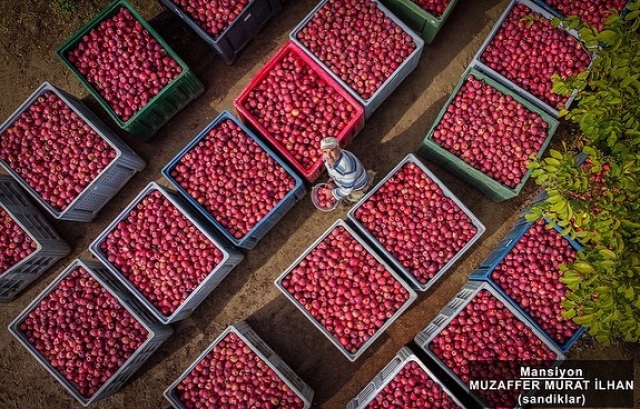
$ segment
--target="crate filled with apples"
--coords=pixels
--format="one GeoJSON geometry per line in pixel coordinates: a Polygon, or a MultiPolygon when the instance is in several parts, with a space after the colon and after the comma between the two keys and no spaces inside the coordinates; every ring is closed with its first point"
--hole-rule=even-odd
{"type": "Polygon", "coordinates": [[[224,407],[235,408],[278,408],[307,409],[311,407],[314,392],[271,348],[246,322],[242,321],[227,327],[189,367],[184,373],[165,390],[164,395],[174,409],[207,408],[220,408],[224,407]]]}
{"type": "Polygon", "coordinates": [[[25,288],[71,251],[70,247],[59,235],[40,211],[29,199],[14,179],[5,175],[0,175],[0,255],[0,301],[11,301],[25,288]]]}
{"type": "Polygon", "coordinates": [[[547,9],[559,17],[577,16],[584,23],[596,28],[600,31],[605,29],[604,21],[612,14],[611,10],[615,10],[618,14],[622,14],[629,0],[585,0],[578,2],[570,0],[533,0],[534,2],[547,9]]]}
{"type": "Polygon", "coordinates": [[[290,38],[316,61],[324,69],[342,85],[364,107],[366,120],[418,65],[424,46],[424,41],[411,29],[377,0],[322,0],[290,34],[290,38]]]}
{"type": "Polygon", "coordinates": [[[348,213],[348,219],[365,237],[416,290],[425,291],[430,287],[476,242],[485,231],[485,227],[461,201],[413,154],[409,154],[355,206],[348,213]]]}
{"type": "Polygon", "coordinates": [[[331,226],[282,274],[275,281],[276,287],[351,361],[355,361],[409,306],[417,298],[416,294],[380,256],[344,221],[339,219],[331,226]]]}
{"type": "Polygon", "coordinates": [[[320,147],[320,140],[325,137],[335,137],[344,147],[364,126],[364,108],[312,59],[290,40],[268,61],[234,101],[240,119],[248,124],[267,140],[292,166],[310,182],[314,182],[324,169],[320,147]]]}
{"type": "Polygon", "coordinates": [[[346,409],[364,409],[405,408],[412,407],[419,408],[431,408],[456,409],[465,407],[441,380],[407,347],[403,347],[396,355],[353,400],[347,403],[346,409]]]}
{"type": "Polygon", "coordinates": [[[190,102],[203,92],[204,88],[193,72],[168,45],[142,16],[125,0],[116,0],[103,10],[68,40],[57,49],[57,56],[71,71],[118,126],[141,140],[148,140],[166,123],[190,102]]]}
{"type": "Polygon", "coordinates": [[[593,56],[584,47],[576,30],[565,30],[562,26],[554,27],[551,22],[553,15],[548,11],[528,0],[517,0],[510,3],[493,27],[488,36],[472,60],[471,65],[499,80],[510,87],[514,87],[523,95],[557,118],[560,109],[569,107],[575,97],[576,91],[570,96],[562,96],[553,92],[552,75],[558,75],[564,79],[579,74],[590,66],[593,56]]]}
{"type": "Polygon", "coordinates": [[[171,12],[192,30],[228,65],[234,64],[240,53],[247,45],[273,17],[279,13],[282,7],[279,0],[236,0],[218,1],[196,0],[159,0],[164,7],[171,12]]]}
{"type": "Polygon", "coordinates": [[[201,218],[178,193],[151,181],[90,245],[89,249],[134,296],[163,324],[169,324],[187,318],[195,309],[219,284],[243,258],[242,254],[219,236],[215,228],[201,218]]]}
{"type": "Polygon", "coordinates": [[[544,221],[528,222],[522,217],[480,265],[470,274],[470,279],[487,281],[516,308],[558,348],[565,352],[575,343],[584,332],[584,328],[567,319],[562,316],[563,309],[562,303],[566,298],[568,289],[560,280],[563,274],[558,266],[576,261],[577,253],[583,248],[576,241],[562,235],[559,228],[548,228],[544,221]]]}
{"type": "Polygon", "coordinates": [[[77,221],[92,221],[99,211],[135,174],[146,166],[145,162],[100,120],[79,100],[46,81],[0,126],[0,165],[46,210],[57,219],[77,221]]]}
{"type": "Polygon", "coordinates": [[[461,290],[414,340],[419,347],[438,363],[448,376],[468,393],[481,407],[518,407],[518,395],[523,393],[528,395],[531,391],[515,387],[504,390],[494,390],[470,387],[470,381],[503,380],[517,380],[521,378],[521,369],[525,367],[539,369],[551,369],[559,365],[564,358],[563,353],[551,343],[498,292],[486,282],[468,281],[461,290]]]}
{"type": "Polygon", "coordinates": [[[162,170],[162,174],[189,202],[204,217],[217,228],[225,238],[237,247],[252,249],[306,193],[306,188],[301,178],[261,140],[228,111],[224,111],[211,122],[177,155],[162,170]]]}
{"type": "Polygon", "coordinates": [[[171,327],[163,325],[156,320],[117,282],[113,280],[105,267],[96,262],[76,259],[41,293],[31,302],[9,326],[9,331],[64,388],[85,407],[117,392],[146,360],[152,355],[173,332],[171,327]]]}
{"type": "Polygon", "coordinates": [[[462,77],[437,117],[418,150],[420,155],[434,161],[479,190],[497,203],[518,196],[532,172],[526,167],[532,156],[540,158],[548,146],[559,124],[557,119],[519,94],[489,76],[473,68],[469,68],[462,77]]]}
{"type": "Polygon", "coordinates": [[[392,12],[408,25],[408,26],[419,34],[426,44],[431,44],[448,18],[457,2],[457,0],[379,0],[392,12]]]}

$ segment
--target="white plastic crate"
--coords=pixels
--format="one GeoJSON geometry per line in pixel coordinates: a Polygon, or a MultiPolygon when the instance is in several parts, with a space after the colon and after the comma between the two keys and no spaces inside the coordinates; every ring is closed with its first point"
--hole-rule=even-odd
{"type": "Polygon", "coordinates": [[[338,219],[307,249],[275,280],[276,287],[324,334],[350,361],[354,361],[363,354],[388,327],[417,299],[417,294],[411,288],[393,269],[382,257],[378,254],[342,219],[338,219]],[[408,298],[404,305],[395,312],[391,318],[387,319],[381,327],[377,330],[375,334],[362,344],[358,350],[354,353],[347,351],[333,335],[315,318],[304,307],[294,296],[285,289],[282,283],[283,279],[294,270],[303,259],[305,259],[336,227],[342,227],[369,253],[374,257],[377,262],[384,266],[391,275],[408,293],[408,298]]]}
{"type": "Polygon", "coordinates": [[[436,177],[415,155],[410,153],[401,161],[372,189],[353,207],[348,211],[347,215],[349,223],[353,224],[358,232],[362,234],[385,259],[416,289],[420,291],[426,291],[454,265],[458,259],[464,255],[482,235],[486,229],[479,219],[436,177]],[[444,197],[450,198],[471,220],[473,225],[477,230],[475,235],[425,284],[420,283],[417,278],[400,263],[363,225],[355,216],[356,211],[407,163],[412,163],[419,167],[432,181],[442,189],[444,197]]]}
{"type": "Polygon", "coordinates": [[[310,408],[313,400],[314,392],[309,385],[304,382],[257,334],[244,320],[227,327],[208,347],[182,374],[179,378],[172,383],[164,392],[164,396],[171,404],[175,409],[185,409],[186,407],[180,399],[177,391],[177,387],[194,369],[229,333],[233,332],[250,347],[253,352],[273,370],[280,379],[299,396],[303,403],[303,407],[294,409],[306,409],[310,408]]]}
{"type": "Polygon", "coordinates": [[[0,160],[0,165],[9,172],[36,201],[57,219],[86,222],[94,219],[100,210],[128,181],[137,172],[145,168],[146,163],[80,101],[69,94],[45,81],[0,127],[0,137],[40,96],[48,91],[53,92],[63,101],[85,122],[116,151],[116,156],[80,194],[62,211],[55,209],[47,202],[5,161],[0,160]]]}
{"type": "Polygon", "coordinates": [[[426,374],[430,379],[442,389],[443,393],[447,395],[458,407],[463,408],[464,406],[458,399],[442,382],[408,347],[404,347],[399,350],[397,354],[373,379],[356,397],[347,403],[346,409],[364,409],[374,400],[405,366],[411,362],[415,362],[426,374]]]}
{"type": "MultiPolygon", "coordinates": [[[[526,6],[534,12],[539,14],[545,19],[550,20],[554,18],[553,14],[544,8],[533,2],[528,0],[512,0],[505,10],[495,23],[487,37],[473,58],[469,66],[474,67],[483,73],[487,73],[506,86],[517,92],[522,96],[558,119],[559,115],[559,110],[545,102],[530,92],[525,90],[512,81],[486,65],[482,62],[481,58],[486,49],[502,26],[503,23],[517,4],[522,4],[526,6]]],[[[575,90],[568,99],[565,104],[568,109],[577,95],[577,90],[575,90]]],[[[569,34],[580,41],[579,33],[575,30],[564,30],[569,34]]],[[[592,60],[596,56],[592,54],[592,60]]],[[[559,29],[564,29],[560,26],[559,29]]]]}
{"type": "Polygon", "coordinates": [[[205,222],[200,215],[187,205],[185,199],[175,192],[161,186],[151,181],[90,245],[89,249],[101,262],[105,264],[117,280],[121,282],[162,324],[169,324],[187,318],[204,299],[216,288],[234,267],[242,261],[243,254],[221,238],[213,226],[205,222]],[[149,300],[143,294],[139,289],[118,270],[116,266],[109,262],[107,256],[100,248],[100,243],[105,240],[108,234],[116,228],[119,222],[127,217],[131,210],[135,208],[142,199],[157,190],[189,220],[192,224],[197,229],[223,253],[223,259],[208,275],[178,308],[169,316],[165,315],[149,300]]]}
{"type": "Polygon", "coordinates": [[[365,119],[369,119],[372,114],[382,103],[418,65],[424,48],[424,40],[415,32],[411,29],[400,19],[377,0],[366,0],[375,3],[376,7],[380,10],[398,26],[405,32],[410,35],[416,46],[415,50],[409,55],[376,91],[371,97],[365,100],[342,79],[335,73],[323,62],[297,39],[297,35],[315,15],[329,0],[322,0],[302,21],[302,22],[291,31],[290,38],[306,53],[310,56],[341,85],[360,103],[364,106],[365,112],[365,119]]]}
{"type": "Polygon", "coordinates": [[[417,334],[414,340],[417,345],[444,370],[444,372],[467,392],[480,406],[487,407],[486,403],[464,382],[430,350],[429,345],[432,341],[457,316],[478,293],[483,290],[487,290],[511,312],[520,321],[528,328],[532,331],[533,335],[538,339],[556,355],[556,359],[553,366],[559,366],[565,357],[561,350],[556,346],[534,326],[506,299],[494,288],[488,282],[474,281],[467,281],[463,287],[425,328],[417,334]]]}
{"type": "Polygon", "coordinates": [[[12,321],[8,328],[10,332],[34,357],[69,393],[85,407],[116,393],[139,368],[161,345],[173,332],[173,328],[161,324],[143,308],[136,299],[131,296],[123,286],[111,278],[109,273],[104,266],[96,262],[76,259],[20,313],[18,317],[12,321]],[[148,338],[110,378],[90,397],[86,397],[80,394],[73,384],[61,375],[35,348],[20,329],[20,324],[25,320],[29,313],[37,308],[42,300],[58,287],[60,282],[79,267],[83,268],[117,299],[120,303],[149,333],[148,338]]]}
{"type": "Polygon", "coordinates": [[[16,181],[8,176],[0,175],[0,206],[30,237],[37,245],[36,249],[30,254],[0,274],[0,301],[11,301],[28,285],[38,278],[58,261],[69,253],[71,248],[58,234],[39,210],[24,193],[16,181]]]}

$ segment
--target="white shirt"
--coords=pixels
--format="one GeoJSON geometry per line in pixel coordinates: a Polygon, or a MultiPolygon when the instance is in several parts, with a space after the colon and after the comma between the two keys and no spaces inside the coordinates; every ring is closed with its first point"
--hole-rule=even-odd
{"type": "Polygon", "coordinates": [[[324,158],[323,161],[330,177],[334,180],[337,188],[332,191],[335,199],[339,200],[348,195],[355,190],[363,189],[369,179],[364,166],[350,151],[342,150],[333,166],[330,166],[324,158]]]}

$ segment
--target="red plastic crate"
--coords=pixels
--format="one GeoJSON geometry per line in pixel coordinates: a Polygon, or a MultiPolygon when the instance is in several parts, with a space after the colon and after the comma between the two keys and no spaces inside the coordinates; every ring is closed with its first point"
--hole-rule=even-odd
{"type": "MultiPolygon", "coordinates": [[[[311,67],[318,77],[332,88],[350,104],[354,107],[355,116],[336,137],[343,148],[364,126],[364,108],[341,86],[310,57],[291,41],[288,41],[265,65],[256,75],[248,85],[234,101],[234,105],[238,113],[238,117],[264,137],[302,176],[310,182],[314,182],[324,170],[319,145],[316,152],[318,159],[310,168],[305,168],[273,135],[269,133],[260,121],[251,114],[245,105],[251,91],[264,80],[277,63],[290,53],[293,53],[311,67]]],[[[320,135],[321,138],[328,135],[320,135]]]]}

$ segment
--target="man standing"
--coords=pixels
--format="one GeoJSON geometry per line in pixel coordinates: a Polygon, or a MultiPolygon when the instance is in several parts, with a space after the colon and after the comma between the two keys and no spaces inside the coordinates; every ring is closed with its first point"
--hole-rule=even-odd
{"type": "Polygon", "coordinates": [[[336,186],[330,190],[334,198],[348,205],[355,203],[363,197],[367,190],[371,185],[375,173],[371,171],[367,171],[361,161],[354,156],[351,152],[341,149],[336,138],[332,137],[328,137],[321,140],[321,148],[323,157],[323,161],[330,177],[329,183],[336,186]]]}

